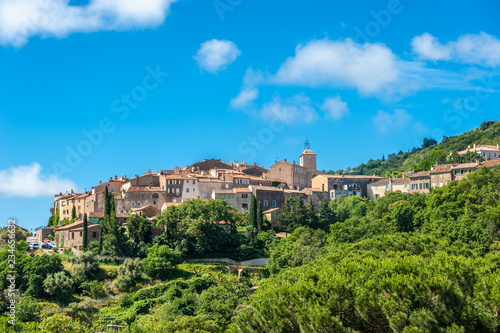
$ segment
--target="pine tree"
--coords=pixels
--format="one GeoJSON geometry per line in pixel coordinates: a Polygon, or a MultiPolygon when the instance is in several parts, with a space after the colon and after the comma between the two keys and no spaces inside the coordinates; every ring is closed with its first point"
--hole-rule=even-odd
{"type": "Polygon", "coordinates": [[[82,247],[83,251],[85,251],[87,250],[88,238],[88,226],[87,215],[85,212],[83,219],[83,242],[82,247]]]}
{"type": "Polygon", "coordinates": [[[256,223],[258,232],[260,233],[262,231],[263,223],[263,218],[262,207],[260,201],[258,203],[257,201],[256,219],[256,223]]]}
{"type": "Polygon", "coordinates": [[[383,155],[382,160],[383,163],[386,159],[385,160],[385,155],[383,155]]]}
{"type": "Polygon", "coordinates": [[[255,196],[252,195],[250,209],[248,216],[248,225],[250,225],[258,229],[257,220],[257,204],[255,196]]]}
{"type": "Polygon", "coordinates": [[[76,217],[76,208],[77,207],[73,206],[72,211],[72,219],[73,221],[76,217]]]}

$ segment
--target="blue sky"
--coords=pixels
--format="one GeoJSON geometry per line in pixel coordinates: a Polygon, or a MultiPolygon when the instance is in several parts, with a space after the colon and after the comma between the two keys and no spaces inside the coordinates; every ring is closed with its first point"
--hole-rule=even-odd
{"type": "Polygon", "coordinates": [[[88,189],[116,174],[131,176],[150,170],[169,169],[213,157],[226,161],[243,160],[268,167],[278,158],[298,159],[306,136],[317,154],[319,169],[340,169],[416,146],[427,136],[439,139],[478,127],[482,121],[498,119],[500,80],[500,27],[497,16],[500,6],[496,1],[457,2],[453,1],[307,1],[220,0],[214,1],[126,0],[122,1],[0,0],[0,225],[6,225],[8,217],[17,217],[20,225],[33,228],[47,223],[53,192],[88,189]]]}

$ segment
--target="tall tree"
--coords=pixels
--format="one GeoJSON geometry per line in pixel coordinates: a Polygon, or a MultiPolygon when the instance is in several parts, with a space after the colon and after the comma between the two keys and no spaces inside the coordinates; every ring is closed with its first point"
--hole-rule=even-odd
{"type": "Polygon", "coordinates": [[[109,198],[108,188],[106,185],[105,189],[104,202],[104,214],[105,216],[109,216],[111,211],[110,203],[109,198]]]}
{"type": "Polygon", "coordinates": [[[328,232],[330,225],[335,223],[335,214],[331,207],[330,207],[327,199],[323,199],[320,204],[318,227],[319,228],[328,232]]]}
{"type": "Polygon", "coordinates": [[[250,225],[258,229],[257,222],[257,204],[256,199],[254,195],[252,195],[250,209],[248,216],[248,225],[250,225]]]}
{"type": "Polygon", "coordinates": [[[316,209],[313,202],[312,197],[309,197],[308,202],[306,208],[307,223],[311,228],[316,229],[318,228],[318,217],[316,213],[316,209]]]}
{"type": "Polygon", "coordinates": [[[263,219],[262,206],[260,200],[258,203],[257,201],[256,219],[256,221],[257,229],[259,233],[262,231],[263,223],[263,219]]]}
{"type": "Polygon", "coordinates": [[[73,206],[72,211],[72,219],[73,221],[76,217],[76,208],[77,207],[73,206]]]}
{"type": "Polygon", "coordinates": [[[83,236],[82,245],[83,251],[85,251],[87,250],[88,238],[88,226],[87,215],[85,212],[83,219],[83,236]]]}

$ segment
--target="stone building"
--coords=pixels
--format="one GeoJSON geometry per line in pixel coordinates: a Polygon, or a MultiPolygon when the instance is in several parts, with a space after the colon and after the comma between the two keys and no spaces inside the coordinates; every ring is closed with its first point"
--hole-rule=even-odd
{"type": "Polygon", "coordinates": [[[383,179],[383,177],[362,175],[334,175],[322,174],[312,178],[312,187],[320,189],[323,191],[329,191],[329,199],[344,198],[350,196],[358,196],[368,198],[368,184],[383,179]]]}
{"type": "Polygon", "coordinates": [[[72,189],[70,193],[66,192],[65,194],[61,193],[54,195],[54,207],[50,211],[53,216],[59,209],[59,220],[67,219],[71,221],[73,206],[75,209],[76,217],[80,219],[84,217],[82,216],[88,211],[86,207],[86,202],[91,192],[79,193],[75,193],[72,189]]]}
{"type": "Polygon", "coordinates": [[[431,182],[430,173],[429,171],[422,171],[414,174],[409,177],[410,179],[410,193],[430,193],[431,182]]]}
{"type": "Polygon", "coordinates": [[[145,173],[141,176],[135,175],[135,177],[122,184],[121,189],[122,190],[128,190],[128,188],[133,187],[156,187],[160,186],[160,177],[159,173],[155,172],[147,172],[149,173],[145,173]]]}
{"type": "Polygon", "coordinates": [[[494,145],[478,145],[474,144],[473,146],[469,145],[466,150],[460,151],[457,153],[461,155],[465,154],[469,152],[474,152],[478,154],[483,158],[486,160],[498,160],[500,157],[500,144],[494,145]]]}
{"type": "Polygon", "coordinates": [[[259,166],[254,163],[253,165],[248,166],[244,169],[240,170],[246,175],[265,179],[269,177],[269,175],[270,171],[263,167],[259,166]]]}
{"type": "Polygon", "coordinates": [[[399,191],[403,193],[410,193],[410,178],[406,177],[402,178],[393,178],[387,179],[385,178],[369,184],[367,188],[368,192],[368,198],[371,200],[376,200],[384,196],[390,192],[395,192],[399,191]]]}
{"type": "Polygon", "coordinates": [[[115,197],[115,209],[117,214],[128,214],[131,209],[144,207],[150,205],[160,211],[162,206],[168,199],[167,192],[160,187],[138,186],[134,186],[127,189],[126,191],[122,190],[121,194],[115,197]]]}
{"type": "Polygon", "coordinates": [[[210,177],[198,177],[198,194],[199,198],[206,199],[211,198],[213,191],[224,189],[229,189],[233,188],[233,183],[224,181],[210,177]]]}
{"type": "Polygon", "coordinates": [[[321,189],[315,188],[306,188],[302,190],[303,193],[312,199],[314,205],[319,206],[322,200],[327,200],[329,199],[329,195],[328,191],[322,191],[321,189]]]}
{"type": "Polygon", "coordinates": [[[286,183],[290,189],[299,190],[309,187],[308,184],[307,168],[301,166],[294,161],[291,163],[285,159],[282,161],[277,161],[272,165],[270,167],[270,179],[277,179],[286,183]]]}
{"type": "Polygon", "coordinates": [[[452,169],[454,165],[452,164],[446,164],[442,165],[437,165],[433,166],[429,172],[431,187],[434,188],[438,187],[440,188],[444,186],[449,184],[453,180],[452,169]]]}
{"type": "MultiPolygon", "coordinates": [[[[62,227],[55,228],[55,239],[57,247],[62,249],[69,248],[81,250],[83,243],[83,221],[77,221],[73,223],[62,227]]],[[[89,221],[88,224],[88,228],[87,237],[88,243],[95,240],[98,240],[99,238],[100,225],[89,221]]]]}
{"type": "Polygon", "coordinates": [[[50,235],[54,234],[54,228],[42,227],[43,228],[38,228],[34,230],[33,236],[35,237],[36,241],[41,242],[45,239],[47,239],[50,235]]]}
{"type": "Polygon", "coordinates": [[[275,187],[265,186],[249,186],[249,188],[254,196],[255,196],[257,201],[261,202],[263,211],[269,210],[269,209],[278,207],[281,208],[285,200],[285,195],[283,190],[275,187]]]}
{"type": "Polygon", "coordinates": [[[251,202],[252,192],[249,188],[234,188],[232,189],[222,189],[213,191],[212,195],[212,199],[219,200],[227,200],[230,206],[234,207],[243,214],[244,213],[249,210],[251,202]]]}
{"type": "Polygon", "coordinates": [[[218,159],[205,159],[201,162],[199,161],[190,166],[187,166],[183,169],[189,172],[209,171],[215,169],[231,169],[231,166],[229,164],[222,162],[220,158],[218,159]]]}
{"type": "Polygon", "coordinates": [[[453,179],[458,181],[463,179],[464,178],[470,173],[475,171],[480,167],[480,163],[478,160],[477,162],[471,163],[467,163],[454,165],[451,169],[453,179]]]}

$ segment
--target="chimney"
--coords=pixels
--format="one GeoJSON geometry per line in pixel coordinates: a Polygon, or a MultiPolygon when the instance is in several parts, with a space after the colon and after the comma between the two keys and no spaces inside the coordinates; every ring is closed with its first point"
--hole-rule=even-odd
{"type": "Polygon", "coordinates": [[[114,178],[110,177],[110,181],[114,178]]]}
{"type": "Polygon", "coordinates": [[[116,181],[118,177],[117,176],[116,174],[114,178],[116,181]]]}
{"type": "Polygon", "coordinates": [[[136,178],[140,177],[136,174],[135,177],[136,178]]]}
{"type": "Polygon", "coordinates": [[[287,159],[285,157],[284,162],[287,162],[287,159]]]}
{"type": "Polygon", "coordinates": [[[174,167],[174,172],[175,174],[179,174],[179,170],[180,170],[178,166],[174,167]]]}
{"type": "Polygon", "coordinates": [[[102,181],[100,179],[99,184],[100,185],[102,185],[102,181]]]}

